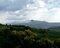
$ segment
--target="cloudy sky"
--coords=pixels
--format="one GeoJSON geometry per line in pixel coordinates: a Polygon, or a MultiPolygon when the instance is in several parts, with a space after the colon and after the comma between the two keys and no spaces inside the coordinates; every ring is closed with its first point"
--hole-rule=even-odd
{"type": "Polygon", "coordinates": [[[7,23],[18,22],[24,22],[30,20],[36,20],[41,21],[54,22],[60,22],[60,0],[0,0],[0,23],[5,23],[3,24],[7,23]]]}

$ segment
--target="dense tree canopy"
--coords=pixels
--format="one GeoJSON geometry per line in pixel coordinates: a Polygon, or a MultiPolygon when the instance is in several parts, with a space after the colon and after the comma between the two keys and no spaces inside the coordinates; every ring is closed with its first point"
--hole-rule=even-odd
{"type": "Polygon", "coordinates": [[[2,26],[3,27],[3,29],[2,28],[0,28],[0,48],[60,48],[60,38],[58,38],[56,39],[54,36],[51,35],[51,33],[52,31],[49,30],[47,29],[35,29],[35,28],[25,27],[24,25],[23,27],[20,28],[20,27],[17,28],[17,26],[8,26],[7,24],[5,27],[4,26],[2,26]],[[7,27],[6,26],[7,26],[7,27]],[[6,27],[6,28],[5,28],[6,27]],[[51,36],[51,37],[50,37],[51,36]],[[53,38],[53,39],[52,39],[53,38]]]}

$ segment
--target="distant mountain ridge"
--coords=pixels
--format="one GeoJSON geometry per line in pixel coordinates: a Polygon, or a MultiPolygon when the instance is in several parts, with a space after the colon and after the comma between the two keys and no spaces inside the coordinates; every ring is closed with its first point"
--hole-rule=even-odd
{"type": "Polygon", "coordinates": [[[24,23],[14,22],[11,24],[20,25],[24,25],[29,26],[35,28],[40,28],[45,29],[56,26],[59,27],[60,25],[60,23],[50,23],[43,21],[41,21],[31,20],[26,23],[25,21],[24,23]]]}

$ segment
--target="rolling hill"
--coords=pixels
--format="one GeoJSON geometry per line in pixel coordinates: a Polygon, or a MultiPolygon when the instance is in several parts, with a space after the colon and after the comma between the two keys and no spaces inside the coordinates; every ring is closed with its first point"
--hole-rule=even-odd
{"type": "Polygon", "coordinates": [[[35,28],[39,28],[46,29],[52,27],[59,27],[60,25],[60,23],[50,23],[43,21],[30,20],[22,23],[18,22],[13,22],[10,24],[17,25],[22,25],[29,26],[35,28]]]}

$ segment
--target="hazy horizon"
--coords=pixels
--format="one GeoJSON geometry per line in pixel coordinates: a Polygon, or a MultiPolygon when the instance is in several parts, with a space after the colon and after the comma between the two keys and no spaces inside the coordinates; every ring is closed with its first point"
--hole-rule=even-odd
{"type": "Polygon", "coordinates": [[[0,23],[6,24],[5,23],[19,22],[25,22],[29,20],[32,20],[43,21],[51,23],[60,23],[60,0],[0,0],[0,23]]]}

